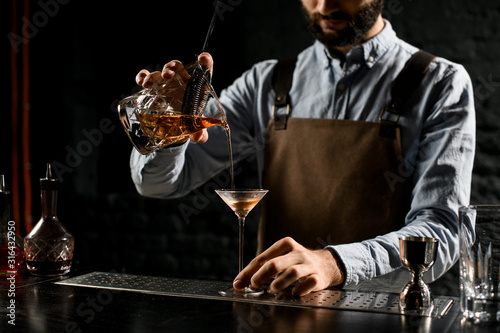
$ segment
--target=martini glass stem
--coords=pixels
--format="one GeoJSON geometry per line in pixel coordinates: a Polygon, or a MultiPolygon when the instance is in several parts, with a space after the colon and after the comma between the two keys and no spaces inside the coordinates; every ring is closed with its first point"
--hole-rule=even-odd
{"type": "Polygon", "coordinates": [[[239,267],[238,272],[241,272],[243,268],[243,260],[244,240],[244,231],[245,217],[238,217],[239,229],[239,267]]]}

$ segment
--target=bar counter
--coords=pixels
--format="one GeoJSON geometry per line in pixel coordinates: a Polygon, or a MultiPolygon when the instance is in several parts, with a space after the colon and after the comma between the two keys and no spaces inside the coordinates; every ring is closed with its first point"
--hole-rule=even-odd
{"type": "MultiPolygon", "coordinates": [[[[285,304],[261,303],[246,299],[236,300],[198,295],[166,294],[126,290],[110,287],[86,287],[64,284],[84,276],[99,276],[91,271],[82,271],[74,270],[65,277],[32,277],[24,268],[14,279],[0,278],[0,295],[1,312],[0,332],[184,332],[386,332],[500,332],[500,327],[475,327],[469,323],[461,321],[458,298],[448,298],[453,301],[443,318],[412,315],[377,313],[366,311],[300,306],[289,306],[285,304]]],[[[230,287],[230,282],[212,281],[198,281],[204,285],[214,285],[226,284],[230,287]]],[[[112,277],[117,276],[122,273],[110,273],[112,277]]],[[[197,284],[196,279],[186,283],[197,284]]]]}

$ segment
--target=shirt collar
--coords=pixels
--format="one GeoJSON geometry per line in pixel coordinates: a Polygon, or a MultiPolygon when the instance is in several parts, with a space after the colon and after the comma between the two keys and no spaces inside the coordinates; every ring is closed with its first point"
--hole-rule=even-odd
{"type": "MultiPolygon", "coordinates": [[[[349,67],[352,64],[365,63],[370,68],[375,64],[396,41],[396,34],[391,25],[390,22],[384,19],[385,26],[381,32],[361,45],[355,47],[348,52],[346,56],[346,63],[349,67]]],[[[316,40],[314,47],[317,57],[320,61],[320,65],[327,68],[332,60],[338,60],[330,56],[329,53],[323,44],[316,40]]]]}

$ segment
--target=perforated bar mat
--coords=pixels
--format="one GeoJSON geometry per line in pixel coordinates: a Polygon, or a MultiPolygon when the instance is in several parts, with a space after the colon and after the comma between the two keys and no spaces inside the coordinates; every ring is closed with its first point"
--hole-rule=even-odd
{"type": "Polygon", "coordinates": [[[241,296],[231,297],[219,295],[219,290],[226,290],[231,288],[231,282],[171,278],[100,272],[94,272],[56,282],[55,284],[129,291],[159,295],[232,301],[296,307],[306,307],[361,311],[392,314],[402,314],[441,318],[445,316],[454,302],[452,299],[436,296],[434,300],[433,308],[423,311],[400,311],[398,304],[399,300],[399,293],[391,293],[330,290],[315,292],[300,298],[294,297],[287,293],[277,296],[266,294],[256,297],[245,297],[241,296]]]}

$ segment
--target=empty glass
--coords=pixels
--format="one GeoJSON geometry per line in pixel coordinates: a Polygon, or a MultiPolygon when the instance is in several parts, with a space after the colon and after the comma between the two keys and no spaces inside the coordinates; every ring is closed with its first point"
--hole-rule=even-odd
{"type": "Polygon", "coordinates": [[[464,317],[474,323],[493,323],[500,322],[500,205],[475,205],[459,208],[460,242],[460,285],[461,309],[464,317]],[[471,230],[476,230],[472,235],[471,230]]]}

